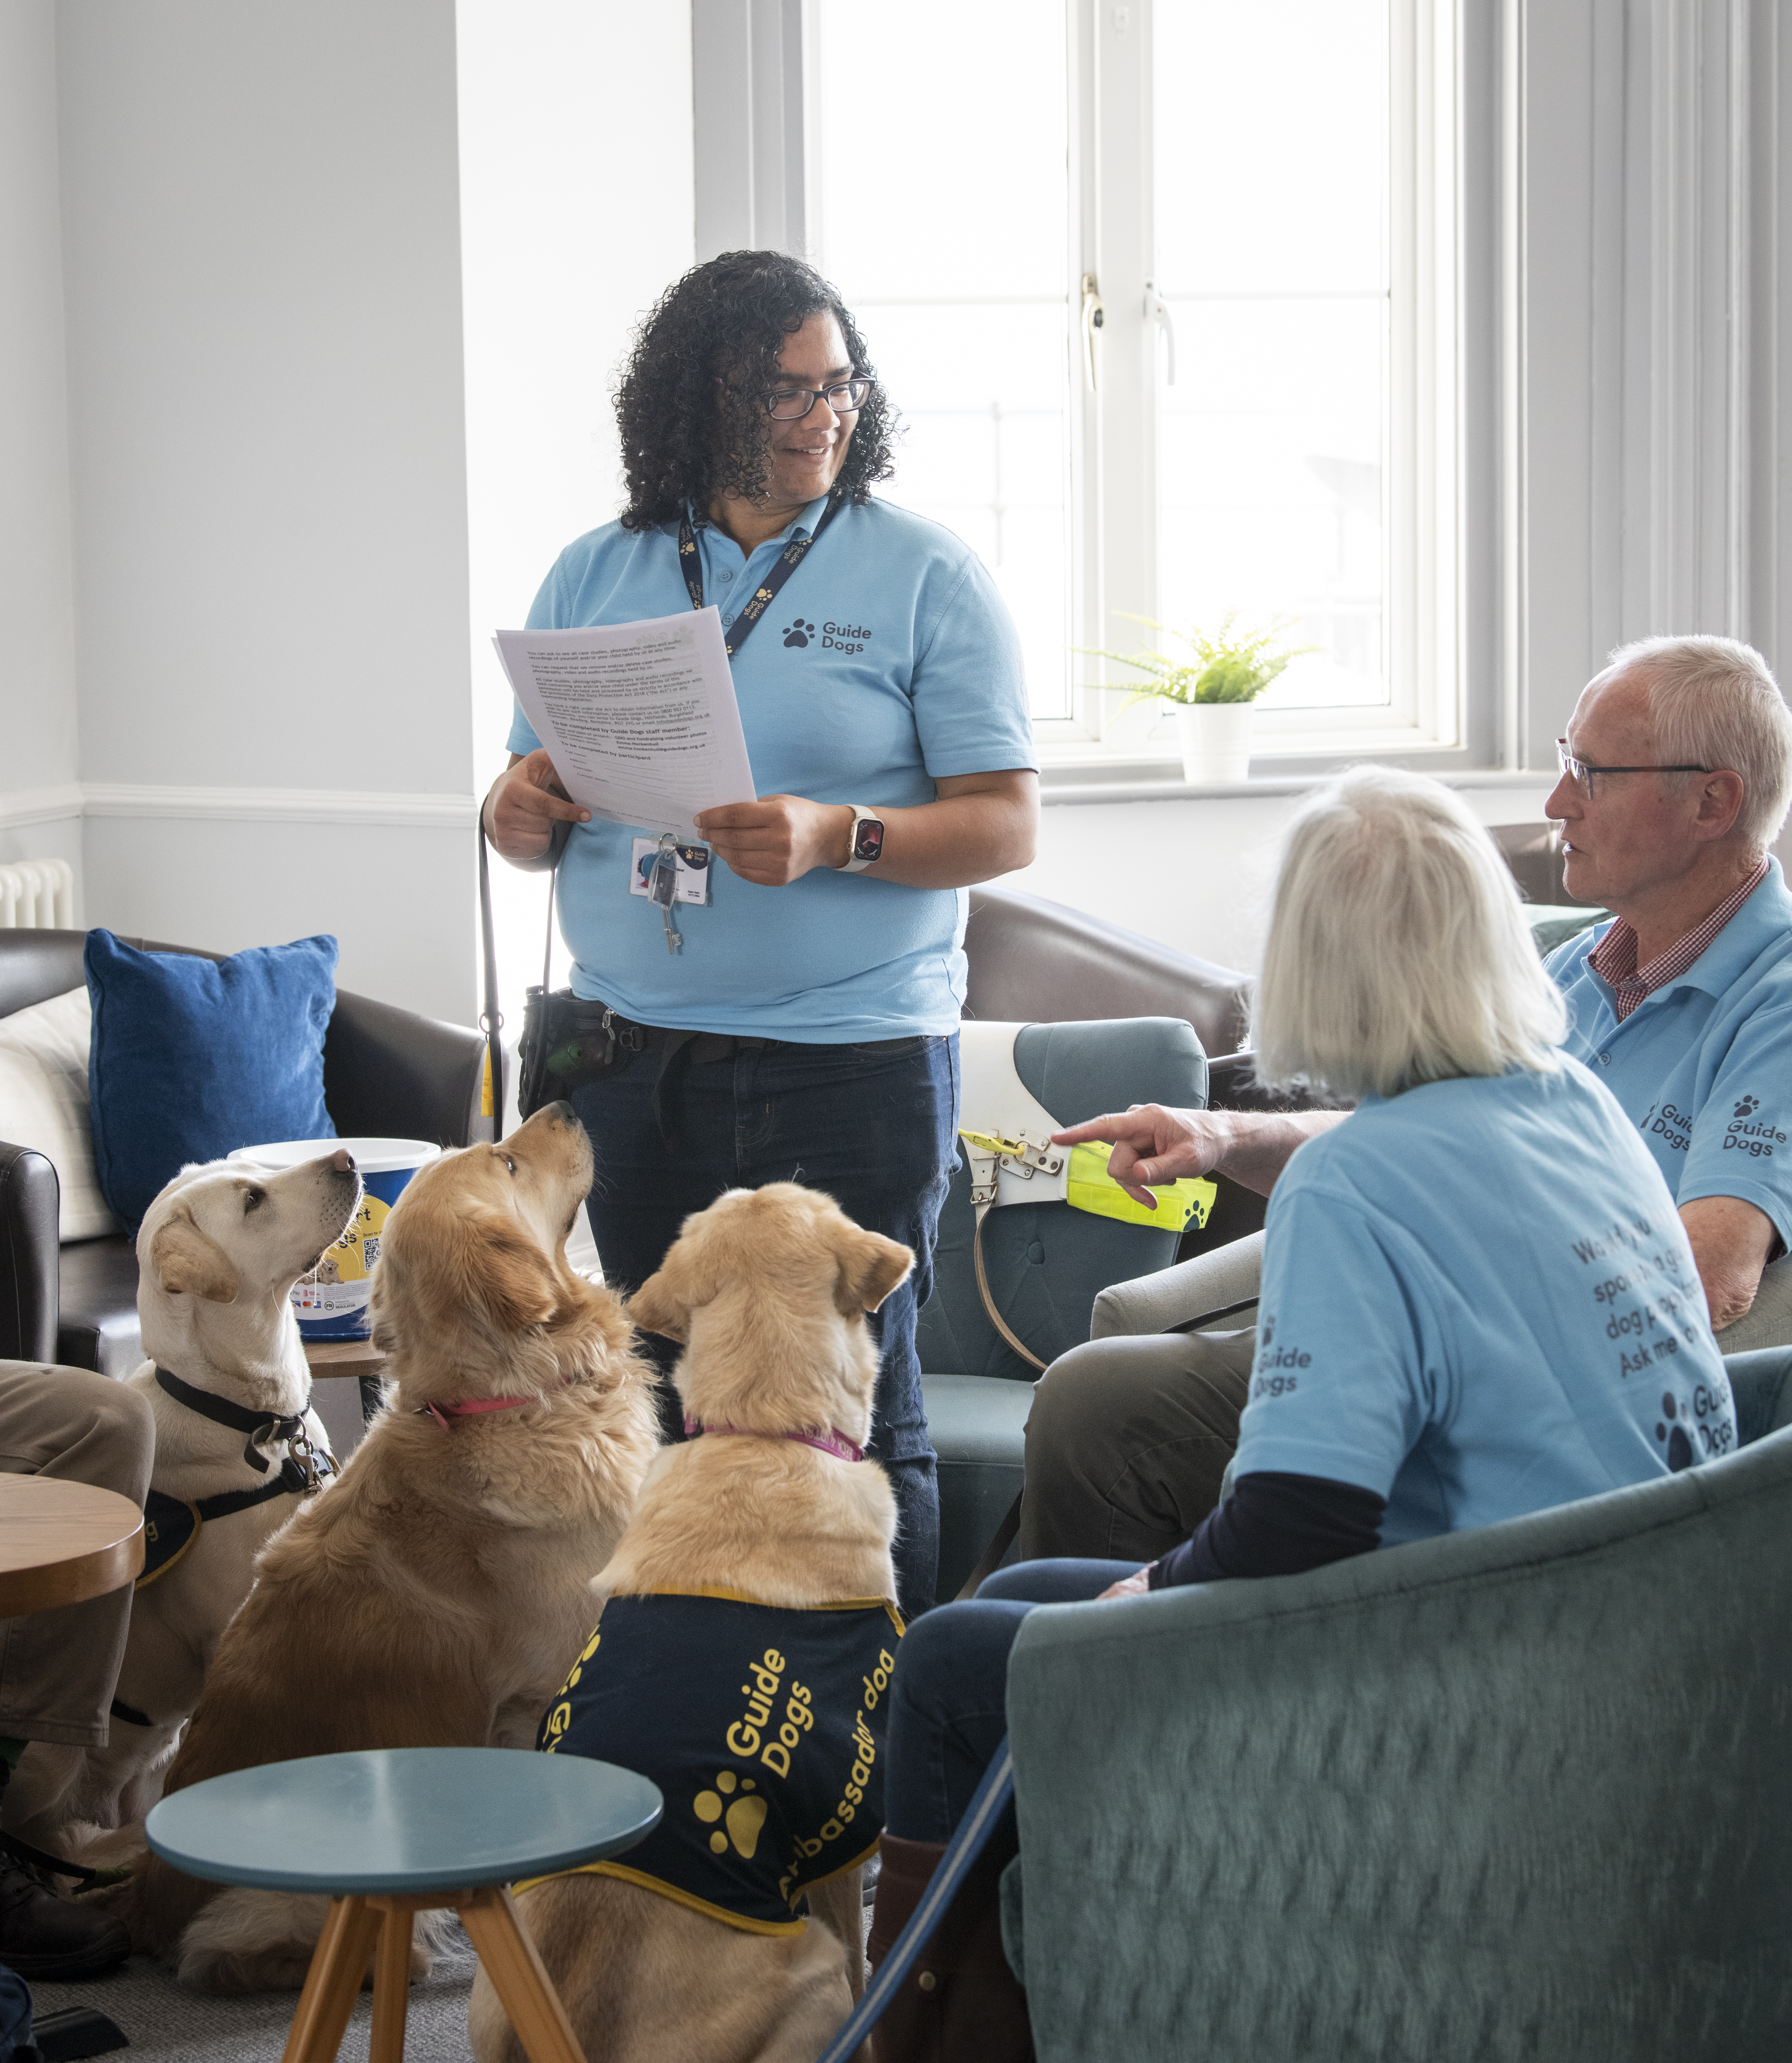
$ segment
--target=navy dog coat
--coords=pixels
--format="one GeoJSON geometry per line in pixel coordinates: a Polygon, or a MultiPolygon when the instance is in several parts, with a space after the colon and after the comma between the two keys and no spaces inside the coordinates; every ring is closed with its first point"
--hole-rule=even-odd
{"type": "Polygon", "coordinates": [[[614,1597],[542,1722],[537,1749],[599,1759],[647,1776],[660,1788],[665,1804],[660,1824],[623,1860],[587,1864],[584,1869],[636,1884],[739,1928],[774,1935],[801,1931],[794,1906],[807,1888],[866,1859],[882,1828],[882,1763],[889,1682],[904,1626],[893,1606],[872,1599],[794,1610],[707,1590],[614,1597]]]}

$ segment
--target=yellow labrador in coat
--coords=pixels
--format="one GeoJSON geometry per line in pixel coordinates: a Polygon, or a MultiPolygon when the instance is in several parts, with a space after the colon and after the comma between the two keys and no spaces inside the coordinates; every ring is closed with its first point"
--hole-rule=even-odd
{"type": "MultiPolygon", "coordinates": [[[[604,1574],[592,1585],[617,1639],[624,1607],[697,1599],[793,1609],[825,1622],[844,1602],[870,1600],[871,1649],[894,1647],[898,1623],[874,1601],[894,1599],[893,1494],[882,1469],[857,1458],[870,1433],[878,1353],[865,1320],[907,1275],[913,1257],[905,1246],[856,1226],[825,1196],[792,1184],[730,1192],[688,1221],[659,1271],[635,1294],[630,1315],[644,1329],[687,1343],[675,1377],[689,1419],[703,1435],[662,1451],[649,1471],[637,1509],[604,1574]]],[[[577,1872],[544,1880],[517,1894],[520,1916],[534,1938],[586,2053],[605,2063],[811,2063],[863,1986],[860,1872],[855,1864],[809,1892],[809,1918],[801,1930],[749,1931],[688,1900],[607,1873],[577,1872]]],[[[729,1757],[697,1763],[689,1783],[649,1769],[665,1794],[666,1822],[695,1813],[689,1832],[701,1867],[705,1843],[722,1856],[737,1828],[747,1851],[765,1822],[754,1779],[777,1768],[772,1729],[805,1693],[794,1660],[769,1647],[737,1695],[732,1674],[716,1684],[715,1735],[737,1710],[729,1757]]],[[[483,1971],[476,1980],[469,2025],[480,2063],[520,2063],[521,2050],[483,1971]]],[[[677,1706],[655,1703],[655,1681],[644,1676],[638,1687],[648,1736],[688,1723],[677,1706]]],[[[878,1828],[862,1812],[842,1846],[859,1854],[874,1844],[878,1828]]],[[[822,1738],[785,1720],[790,1743],[822,1738]]],[[[762,1623],[792,1623],[794,1611],[761,1614],[762,1623]]],[[[631,1682],[621,1685],[625,1703],[634,1701],[631,1682]]]]}
{"type": "MultiPolygon", "coordinates": [[[[589,1145],[569,1105],[555,1104],[503,1140],[447,1156],[414,1177],[388,1218],[373,1285],[374,1334],[398,1391],[326,1496],[311,1500],[261,1557],[257,1583],[226,1633],[166,1788],[169,1792],[230,1770],[310,1755],[394,1746],[530,1746],[540,1711],[589,1627],[589,1580],[610,1558],[658,1442],[649,1367],[635,1354],[621,1300],[568,1266],[564,1244],[593,1178],[589,1145]]],[[[301,1985],[325,1912],[325,1900],[199,1883],[151,1855],[131,1880],[129,1916],[136,1945],[175,1960],[181,1981],[215,1992],[286,1989],[301,1985]]]]}
{"type": "Polygon", "coordinates": [[[6,1828],[60,1854],[73,1822],[109,1829],[139,1823],[154,1802],[224,1628],[251,1588],[258,1550],[295,1513],[310,1475],[299,1465],[307,1448],[327,1457],[327,1435],[309,1404],[311,1382],[289,1297],[294,1284],[349,1227],[362,1190],[349,1153],[342,1148],[279,1174],[223,1161],[187,1167],[152,1201],[138,1234],[139,1316],[147,1361],[130,1381],[149,1401],[156,1422],[152,1490],[199,1510],[226,1509],[193,1527],[191,1512],[150,1511],[169,1536],[157,1544],[173,1558],[147,1571],[136,1591],[106,1746],[90,1749],[32,1743],[5,1794],[6,1828]]]}

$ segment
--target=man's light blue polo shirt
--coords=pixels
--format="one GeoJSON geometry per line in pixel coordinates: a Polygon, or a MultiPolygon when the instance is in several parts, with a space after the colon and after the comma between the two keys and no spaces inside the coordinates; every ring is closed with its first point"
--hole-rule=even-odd
{"type": "MultiPolygon", "coordinates": [[[[789,793],[824,802],[900,807],[932,802],[938,777],[1034,766],[1036,762],[1018,638],[1004,605],[974,552],[941,525],[876,501],[841,509],[731,663],[757,794],[789,793]]],[[[645,1023],[820,1043],[850,1043],[953,1032],[965,996],[966,891],[919,889],[822,867],[779,889],[754,886],[716,863],[710,907],[678,906],[683,952],[669,956],[657,907],[627,894],[636,829],[597,821],[573,829],[560,871],[560,906],[576,991],[645,1023]]],[[[679,562],[676,523],[633,533],[613,522],[576,541],[552,567],[528,616],[528,627],[578,627],[669,615],[691,607],[679,562]]],[[[697,528],[705,602],[718,605],[725,626],[793,536],[810,534],[826,508],[818,499],[795,524],[748,556],[717,528],[697,528]]],[[[508,743],[524,754],[540,742],[519,710],[508,743]]]]}
{"type": "Polygon", "coordinates": [[[1734,1407],[1686,1233],[1657,1169],[1625,1115],[1589,1071],[1567,1060],[1560,1072],[1448,1080],[1366,1101],[1344,1123],[1301,1145],[1271,1192],[1256,1363],[1233,1474],[1281,1470],[1352,1482],[1385,1497],[1384,1546],[1481,1526],[1649,1479],[1735,1447],[1734,1407]]]}
{"type": "Polygon", "coordinates": [[[1568,1002],[1572,1024],[1565,1049],[1589,1064],[1637,1124],[1678,1204],[1711,1196],[1734,1196],[1757,1205],[1792,1246],[1792,904],[1779,863],[1770,859],[1767,875],[1698,959],[1675,981],[1647,997],[1621,1024],[1617,1019],[1613,988],[1587,962],[1609,925],[1569,940],[1546,963],[1568,1002]]]}

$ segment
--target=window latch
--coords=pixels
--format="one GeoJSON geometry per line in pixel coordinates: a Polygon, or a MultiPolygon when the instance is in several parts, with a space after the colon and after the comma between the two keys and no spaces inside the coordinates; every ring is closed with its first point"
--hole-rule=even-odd
{"type": "Polygon", "coordinates": [[[1105,315],[1095,274],[1085,272],[1082,276],[1081,329],[1086,378],[1090,392],[1097,392],[1099,360],[1096,334],[1104,326],[1105,315]]]}
{"type": "Polygon", "coordinates": [[[1147,280],[1145,286],[1144,312],[1147,323],[1155,323],[1165,343],[1167,384],[1173,387],[1176,383],[1175,335],[1173,320],[1169,307],[1155,288],[1154,282],[1147,280]]]}

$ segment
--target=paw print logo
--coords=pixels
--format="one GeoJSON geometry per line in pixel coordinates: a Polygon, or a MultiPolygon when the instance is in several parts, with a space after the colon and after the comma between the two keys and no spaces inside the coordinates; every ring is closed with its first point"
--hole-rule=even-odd
{"type": "Polygon", "coordinates": [[[753,1779],[737,1779],[733,1771],[724,1771],[714,1779],[715,1788],[698,1792],[692,1807],[699,1820],[712,1825],[721,1822],[709,1836],[710,1849],[717,1855],[725,1854],[731,1846],[743,1859],[752,1859],[769,1810],[765,1799],[756,1793],[753,1779]],[[737,1790],[742,1794],[725,1806],[724,1796],[737,1790]]]}
{"type": "Polygon", "coordinates": [[[815,633],[816,627],[814,623],[798,619],[786,629],[784,637],[784,644],[786,648],[803,648],[807,646],[815,633]]]}
{"type": "Polygon", "coordinates": [[[1665,1423],[1658,1421],[1654,1430],[1657,1441],[1665,1444],[1667,1465],[1670,1472],[1677,1473],[1690,1466],[1695,1458],[1692,1443],[1682,1425],[1676,1422],[1678,1415],[1676,1401],[1670,1393],[1664,1393],[1661,1403],[1665,1423]]]}
{"type": "Polygon", "coordinates": [[[1734,1116],[1736,1120],[1743,1120],[1753,1115],[1760,1107],[1758,1100],[1750,1096],[1745,1096],[1734,1107],[1734,1116]]]}

